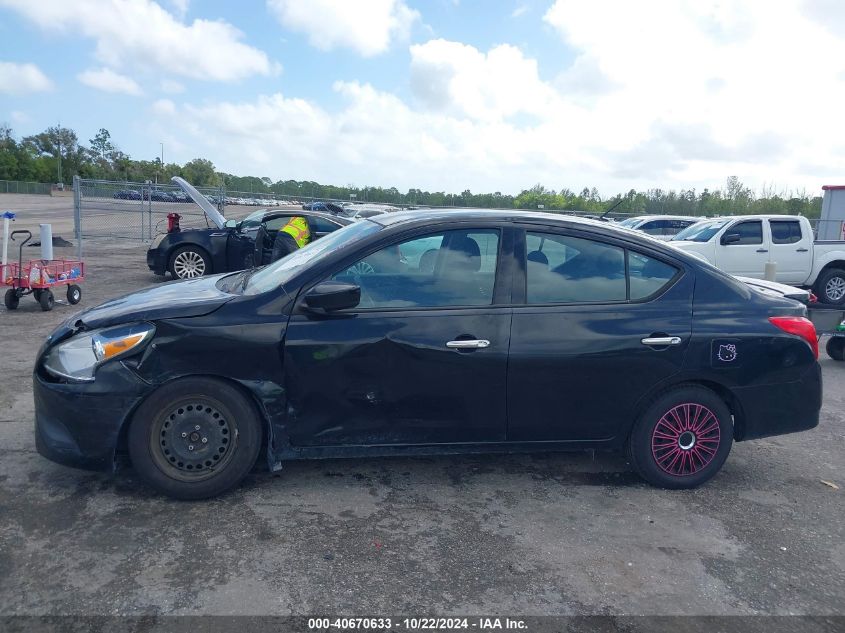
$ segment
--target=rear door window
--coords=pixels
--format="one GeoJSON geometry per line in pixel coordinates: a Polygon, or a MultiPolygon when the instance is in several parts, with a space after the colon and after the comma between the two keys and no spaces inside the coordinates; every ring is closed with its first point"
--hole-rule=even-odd
{"type": "Polygon", "coordinates": [[[771,220],[770,224],[772,236],[772,242],[775,244],[790,244],[800,242],[802,238],[801,226],[799,221],[789,220],[771,220]]]}
{"type": "Polygon", "coordinates": [[[649,255],[591,239],[548,233],[530,232],[526,232],[526,300],[527,304],[583,303],[635,301],[648,298],[662,291],[679,273],[679,268],[649,255]]]}
{"type": "Polygon", "coordinates": [[[526,259],[526,299],[529,304],[603,302],[626,301],[625,250],[619,247],[596,241],[570,236],[529,232],[526,235],[527,254],[526,259]]]}

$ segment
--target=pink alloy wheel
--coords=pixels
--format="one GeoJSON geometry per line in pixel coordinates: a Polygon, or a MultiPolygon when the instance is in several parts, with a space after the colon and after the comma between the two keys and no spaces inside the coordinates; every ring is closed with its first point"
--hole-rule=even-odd
{"type": "Polygon", "coordinates": [[[716,416],[705,406],[692,403],[685,403],[674,407],[664,414],[655,426],[652,436],[652,454],[659,468],[672,476],[685,476],[692,475],[700,471],[710,463],[716,455],[720,442],[720,427],[716,416]]]}

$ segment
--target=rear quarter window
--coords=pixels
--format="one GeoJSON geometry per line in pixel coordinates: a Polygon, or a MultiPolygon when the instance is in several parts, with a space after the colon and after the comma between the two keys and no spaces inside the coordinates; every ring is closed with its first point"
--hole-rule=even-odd
{"type": "Polygon", "coordinates": [[[678,272],[677,268],[652,257],[633,251],[628,251],[628,268],[630,284],[630,299],[634,301],[643,299],[658,293],[673,279],[678,272]]]}

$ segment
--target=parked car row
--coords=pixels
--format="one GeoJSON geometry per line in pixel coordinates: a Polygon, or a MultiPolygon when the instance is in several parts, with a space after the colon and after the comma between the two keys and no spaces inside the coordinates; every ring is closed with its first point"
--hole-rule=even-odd
{"type": "Polygon", "coordinates": [[[147,200],[155,202],[184,203],[191,203],[192,199],[188,195],[181,191],[168,191],[156,189],[144,189],[140,190],[128,189],[124,189],[113,194],[113,199],[132,200],[147,200]]]}

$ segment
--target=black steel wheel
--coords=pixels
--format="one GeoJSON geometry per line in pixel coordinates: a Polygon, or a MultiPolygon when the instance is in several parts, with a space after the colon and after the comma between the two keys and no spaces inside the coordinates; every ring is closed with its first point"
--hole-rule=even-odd
{"type": "Polygon", "coordinates": [[[6,291],[4,296],[4,300],[5,306],[8,310],[14,310],[18,308],[19,302],[19,297],[15,289],[11,288],[6,291]]]}
{"type": "Polygon", "coordinates": [[[52,291],[48,289],[43,289],[38,300],[42,310],[45,311],[50,311],[53,309],[55,300],[52,291]]]}
{"type": "Polygon", "coordinates": [[[255,464],[261,444],[262,428],[256,409],[239,390],[227,382],[203,377],[179,379],[160,387],[140,406],[133,418],[129,431],[129,453],[136,471],[152,487],[169,496],[181,499],[201,499],[218,495],[236,486],[255,464]]]}
{"type": "Polygon", "coordinates": [[[826,352],[833,360],[840,361],[845,360],[845,337],[837,336],[831,336],[826,345],[826,352]]]}
{"type": "Polygon", "coordinates": [[[78,285],[72,284],[67,287],[67,299],[70,305],[75,305],[80,302],[82,295],[81,289],[78,285]]]}

